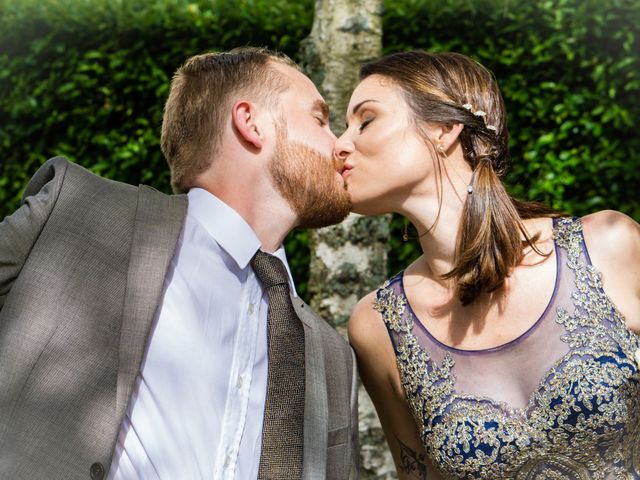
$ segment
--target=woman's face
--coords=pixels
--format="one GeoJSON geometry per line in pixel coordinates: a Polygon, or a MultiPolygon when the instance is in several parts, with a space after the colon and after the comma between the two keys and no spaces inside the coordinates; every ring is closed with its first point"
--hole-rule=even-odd
{"type": "Polygon", "coordinates": [[[426,192],[429,182],[425,182],[433,170],[432,154],[425,141],[417,132],[415,123],[411,118],[411,111],[404,98],[401,89],[388,79],[379,75],[373,75],[364,79],[354,90],[347,110],[347,129],[336,142],[335,155],[344,162],[343,177],[350,193],[354,212],[371,215],[402,211],[402,207],[409,197],[426,192]]]}

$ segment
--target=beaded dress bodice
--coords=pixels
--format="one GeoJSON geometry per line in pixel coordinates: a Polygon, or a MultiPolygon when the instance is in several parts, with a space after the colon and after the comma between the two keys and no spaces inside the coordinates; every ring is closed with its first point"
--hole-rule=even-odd
{"type": "Polygon", "coordinates": [[[554,235],[557,269],[554,291],[545,311],[530,329],[515,340],[493,349],[476,351],[460,350],[444,345],[434,338],[415,316],[404,294],[402,273],[388,281],[378,290],[374,308],[381,313],[394,347],[401,381],[427,455],[445,478],[541,480],[589,480],[640,479],[640,377],[639,373],[640,339],[626,327],[623,318],[604,292],[599,274],[592,266],[584,243],[580,219],[554,219],[554,235]]]}

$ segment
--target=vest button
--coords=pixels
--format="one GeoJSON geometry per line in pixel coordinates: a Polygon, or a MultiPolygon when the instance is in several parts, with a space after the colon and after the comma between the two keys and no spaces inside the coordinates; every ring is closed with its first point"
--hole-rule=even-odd
{"type": "Polygon", "coordinates": [[[98,462],[91,464],[90,471],[90,475],[92,480],[101,480],[104,478],[105,470],[102,464],[98,462]]]}

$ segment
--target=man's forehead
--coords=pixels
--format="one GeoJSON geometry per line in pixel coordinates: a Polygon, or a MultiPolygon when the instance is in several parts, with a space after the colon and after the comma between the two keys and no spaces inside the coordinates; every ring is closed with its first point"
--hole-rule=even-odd
{"type": "Polygon", "coordinates": [[[314,102],[318,100],[324,101],[313,82],[303,73],[297,69],[291,66],[279,63],[274,63],[274,67],[284,75],[291,83],[291,87],[298,93],[303,93],[313,97],[312,100],[314,102]]]}

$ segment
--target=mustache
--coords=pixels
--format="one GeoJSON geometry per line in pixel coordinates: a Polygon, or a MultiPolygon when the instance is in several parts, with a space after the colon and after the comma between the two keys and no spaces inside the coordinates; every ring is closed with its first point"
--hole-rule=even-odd
{"type": "Polygon", "coordinates": [[[333,156],[332,154],[331,159],[333,163],[333,168],[339,173],[341,173],[344,167],[344,161],[343,161],[339,159],[334,155],[333,156]]]}

